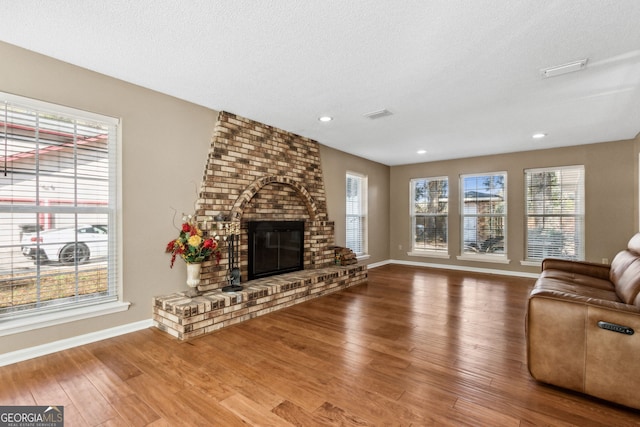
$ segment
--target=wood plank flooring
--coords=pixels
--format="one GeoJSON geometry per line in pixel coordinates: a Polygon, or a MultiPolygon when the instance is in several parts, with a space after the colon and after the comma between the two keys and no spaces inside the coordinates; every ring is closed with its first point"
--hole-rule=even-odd
{"type": "Polygon", "coordinates": [[[640,412],[536,382],[530,377],[526,365],[524,328],[525,300],[534,280],[528,279],[392,265],[370,269],[368,283],[245,322],[188,342],[180,342],[153,328],[0,368],[0,405],[64,405],[66,426],[396,426],[640,426],[640,412]]]}

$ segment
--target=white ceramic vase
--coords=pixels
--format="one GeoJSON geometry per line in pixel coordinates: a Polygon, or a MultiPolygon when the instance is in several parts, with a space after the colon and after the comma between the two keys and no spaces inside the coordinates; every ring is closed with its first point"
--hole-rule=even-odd
{"type": "Polygon", "coordinates": [[[187,279],[186,284],[190,287],[187,291],[187,296],[192,297],[198,295],[197,287],[200,283],[201,263],[187,263],[187,279]]]}

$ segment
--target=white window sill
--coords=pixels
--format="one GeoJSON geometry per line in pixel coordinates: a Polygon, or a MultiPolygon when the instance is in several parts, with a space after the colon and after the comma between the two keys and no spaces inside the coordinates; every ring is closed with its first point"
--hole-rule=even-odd
{"type": "Polygon", "coordinates": [[[407,253],[408,256],[424,257],[435,258],[446,259],[450,259],[450,255],[448,254],[435,252],[425,251],[412,251],[407,253]]]}
{"type": "Polygon", "coordinates": [[[359,261],[366,260],[370,258],[371,256],[368,254],[364,254],[360,255],[357,255],[356,258],[359,261]]]}
{"type": "Polygon", "coordinates": [[[542,263],[541,261],[530,261],[524,260],[520,261],[520,263],[523,267],[524,266],[541,267],[542,263]]]}
{"type": "Polygon", "coordinates": [[[8,319],[0,321],[0,336],[5,336],[56,325],[90,318],[114,313],[128,310],[131,303],[127,302],[114,301],[98,304],[74,308],[70,308],[58,311],[45,313],[35,313],[14,319],[8,319]]]}
{"type": "Polygon", "coordinates": [[[510,260],[503,256],[479,255],[463,255],[455,257],[459,260],[464,261],[484,262],[487,263],[505,264],[509,264],[510,260]]]}

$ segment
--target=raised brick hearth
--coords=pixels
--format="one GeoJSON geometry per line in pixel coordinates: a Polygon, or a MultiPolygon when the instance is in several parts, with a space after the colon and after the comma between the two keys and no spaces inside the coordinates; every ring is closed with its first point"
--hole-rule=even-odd
{"type": "Polygon", "coordinates": [[[190,338],[318,296],[367,281],[367,266],[335,266],[336,256],[334,250],[334,223],[328,220],[325,192],[318,143],[310,139],[222,111],[215,127],[196,210],[196,216],[205,234],[212,235],[219,225],[210,219],[220,215],[240,229],[239,262],[243,292],[224,294],[220,289],[227,285],[228,260],[225,255],[218,265],[212,260],[203,263],[198,297],[189,299],[182,292],[154,298],[154,321],[157,327],[181,339],[190,338]],[[303,271],[247,282],[248,252],[248,222],[265,221],[304,221],[304,242],[303,271]]]}
{"type": "Polygon", "coordinates": [[[219,290],[208,291],[195,298],[186,297],[182,292],[154,298],[154,322],[158,328],[181,340],[185,340],[209,333],[221,328],[263,315],[271,312],[367,281],[367,270],[365,265],[342,267],[338,266],[312,270],[307,270],[259,279],[245,283],[242,292],[226,293],[219,290]]]}

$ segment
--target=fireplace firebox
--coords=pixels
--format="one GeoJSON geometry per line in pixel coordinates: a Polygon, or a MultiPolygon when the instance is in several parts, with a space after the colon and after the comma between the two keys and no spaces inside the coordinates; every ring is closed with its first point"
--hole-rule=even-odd
{"type": "Polygon", "coordinates": [[[248,279],[250,280],[304,269],[304,221],[250,221],[248,225],[248,279]]]}

